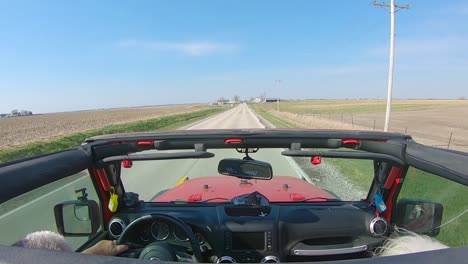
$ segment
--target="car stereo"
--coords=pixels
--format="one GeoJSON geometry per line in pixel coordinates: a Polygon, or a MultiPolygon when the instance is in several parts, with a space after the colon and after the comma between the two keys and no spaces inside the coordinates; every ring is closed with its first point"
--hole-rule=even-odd
{"type": "Polygon", "coordinates": [[[272,231],[267,231],[265,232],[226,232],[225,246],[225,250],[230,251],[264,251],[268,252],[272,250],[272,231]]]}

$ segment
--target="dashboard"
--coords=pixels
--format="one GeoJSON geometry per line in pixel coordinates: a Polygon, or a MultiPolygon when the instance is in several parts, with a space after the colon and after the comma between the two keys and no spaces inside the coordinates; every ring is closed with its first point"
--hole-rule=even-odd
{"type": "MultiPolygon", "coordinates": [[[[158,241],[164,241],[173,243],[176,242],[180,244],[185,244],[181,242],[185,242],[190,241],[185,232],[173,224],[167,221],[162,220],[158,220],[147,224],[142,225],[138,230],[133,236],[133,240],[141,244],[145,244],[158,241]]],[[[192,227],[189,225],[190,229],[195,235],[197,239],[199,244],[202,245],[206,242],[202,233],[198,231],[194,231],[192,227]]],[[[113,237],[117,238],[118,236],[114,235],[113,237]]]]}
{"type": "MultiPolygon", "coordinates": [[[[302,204],[271,204],[267,206],[236,206],[228,204],[179,204],[146,203],[137,208],[124,209],[112,218],[108,227],[109,233],[112,238],[116,239],[130,223],[141,216],[158,213],[176,217],[186,223],[195,235],[203,255],[209,262],[220,263],[256,263],[289,262],[358,258],[368,257],[368,252],[381,245],[387,233],[387,223],[384,218],[376,217],[375,211],[363,202],[346,203],[342,202],[329,202],[321,204],[306,203],[302,204]]],[[[162,241],[181,247],[186,247],[190,252],[190,246],[187,235],[176,225],[163,220],[158,220],[140,225],[128,240],[143,246],[153,242],[162,241]]]]}

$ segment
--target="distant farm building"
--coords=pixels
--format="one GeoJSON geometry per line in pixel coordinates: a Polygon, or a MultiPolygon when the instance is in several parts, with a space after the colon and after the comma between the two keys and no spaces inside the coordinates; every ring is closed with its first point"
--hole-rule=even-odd
{"type": "Polygon", "coordinates": [[[226,104],[229,104],[230,101],[226,99],[219,99],[213,104],[215,105],[222,106],[226,104]]]}
{"type": "Polygon", "coordinates": [[[11,113],[5,114],[7,113],[0,113],[0,118],[18,117],[21,116],[28,116],[33,115],[32,111],[24,110],[19,110],[21,111],[16,110],[12,110],[11,113]]]}

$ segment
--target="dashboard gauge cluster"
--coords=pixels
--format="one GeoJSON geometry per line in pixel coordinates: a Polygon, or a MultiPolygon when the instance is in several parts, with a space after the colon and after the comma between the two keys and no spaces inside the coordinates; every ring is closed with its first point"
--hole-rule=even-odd
{"type": "Polygon", "coordinates": [[[164,221],[157,221],[151,224],[151,234],[155,240],[160,241],[166,240],[169,237],[170,233],[170,227],[168,223],[164,221]]]}
{"type": "Polygon", "coordinates": [[[187,241],[189,240],[187,236],[184,231],[181,230],[181,229],[174,226],[173,229],[173,233],[175,238],[180,241],[187,241]]]}
{"type": "MultiPolygon", "coordinates": [[[[139,232],[139,237],[142,242],[155,241],[163,241],[172,239],[183,242],[187,242],[189,240],[186,234],[179,228],[163,220],[160,220],[144,226],[139,232]]],[[[198,240],[200,245],[205,244],[205,239],[203,235],[198,232],[194,232],[194,233],[198,240]]]]}

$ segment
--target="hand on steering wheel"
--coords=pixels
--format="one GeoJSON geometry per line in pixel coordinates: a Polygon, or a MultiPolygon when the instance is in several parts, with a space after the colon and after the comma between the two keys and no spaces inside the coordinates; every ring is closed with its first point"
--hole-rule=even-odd
{"type": "MultiPolygon", "coordinates": [[[[190,228],[182,221],[176,217],[164,214],[150,214],[138,218],[130,223],[127,227],[122,233],[117,241],[118,246],[119,245],[127,243],[128,236],[136,231],[137,227],[138,227],[144,224],[153,222],[157,220],[163,220],[173,224],[180,229],[187,235],[188,239],[193,251],[193,255],[197,263],[198,262],[203,262],[203,257],[198,240],[190,228]]],[[[176,261],[175,256],[176,254],[169,244],[165,242],[153,242],[145,247],[140,254],[140,259],[150,259],[164,261],[176,261]]]]}

